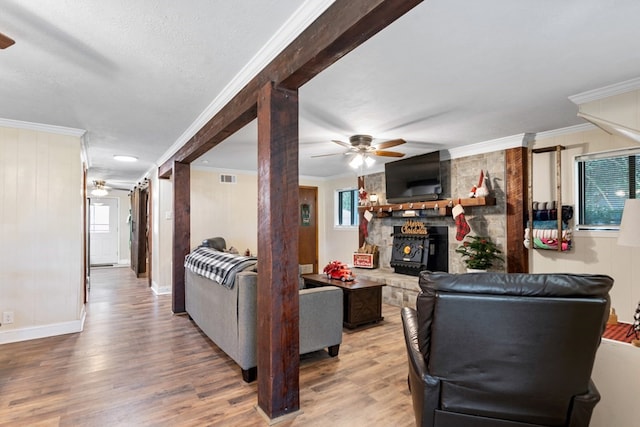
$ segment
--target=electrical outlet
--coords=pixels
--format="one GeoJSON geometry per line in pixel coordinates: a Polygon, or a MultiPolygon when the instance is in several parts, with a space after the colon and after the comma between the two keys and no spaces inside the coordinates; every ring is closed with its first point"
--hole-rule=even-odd
{"type": "Polygon", "coordinates": [[[14,321],[14,312],[12,311],[6,311],[2,313],[2,323],[5,324],[12,324],[14,321]]]}

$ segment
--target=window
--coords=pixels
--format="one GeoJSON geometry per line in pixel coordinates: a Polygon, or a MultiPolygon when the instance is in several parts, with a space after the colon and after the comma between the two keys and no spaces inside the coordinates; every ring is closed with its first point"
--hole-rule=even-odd
{"type": "Polygon", "coordinates": [[[348,189],[346,190],[336,190],[336,212],[335,223],[336,227],[358,227],[358,189],[348,189]]]}
{"type": "Polygon", "coordinates": [[[90,232],[95,233],[108,233],[110,229],[109,220],[109,205],[98,205],[90,204],[90,232]]]}
{"type": "Polygon", "coordinates": [[[576,162],[578,201],[578,227],[582,229],[617,229],[620,223],[625,200],[629,198],[640,198],[640,149],[627,149],[581,156],[576,157],[576,162]]]}

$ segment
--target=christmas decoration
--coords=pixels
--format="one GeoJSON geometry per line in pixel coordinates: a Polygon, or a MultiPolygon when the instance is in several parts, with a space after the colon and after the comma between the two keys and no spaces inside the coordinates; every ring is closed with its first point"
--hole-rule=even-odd
{"type": "Polygon", "coordinates": [[[501,250],[497,248],[496,244],[487,237],[475,236],[469,236],[469,240],[466,241],[454,251],[461,254],[468,269],[478,269],[485,270],[491,267],[495,261],[499,260],[502,261],[501,250]]]}
{"type": "Polygon", "coordinates": [[[368,199],[368,195],[366,191],[362,186],[358,191],[359,193],[359,203],[361,206],[365,206],[367,203],[368,199]]]}
{"type": "Polygon", "coordinates": [[[462,241],[466,235],[470,233],[470,227],[466,221],[463,208],[461,204],[457,204],[452,210],[452,214],[456,224],[456,238],[458,241],[462,241]]]}
{"type": "Polygon", "coordinates": [[[487,183],[487,174],[485,174],[481,169],[479,183],[476,190],[475,195],[477,197],[485,197],[489,195],[489,191],[487,183]]]}

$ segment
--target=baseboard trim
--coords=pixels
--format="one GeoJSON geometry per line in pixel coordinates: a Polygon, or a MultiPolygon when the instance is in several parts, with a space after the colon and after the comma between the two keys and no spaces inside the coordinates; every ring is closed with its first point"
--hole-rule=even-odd
{"type": "Polygon", "coordinates": [[[73,321],[37,326],[0,331],[0,344],[5,344],[43,338],[74,333],[82,332],[87,312],[83,311],[80,319],[73,321]]]}
{"type": "Polygon", "coordinates": [[[172,293],[172,291],[171,287],[160,287],[157,282],[156,282],[152,280],[152,285],[151,287],[154,294],[159,295],[167,295],[172,293]]]}

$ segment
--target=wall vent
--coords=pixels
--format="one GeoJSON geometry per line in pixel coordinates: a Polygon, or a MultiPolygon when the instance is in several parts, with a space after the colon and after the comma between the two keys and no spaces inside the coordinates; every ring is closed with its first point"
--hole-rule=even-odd
{"type": "Polygon", "coordinates": [[[224,174],[220,174],[220,183],[229,184],[235,184],[237,181],[237,177],[236,175],[224,174]]]}

